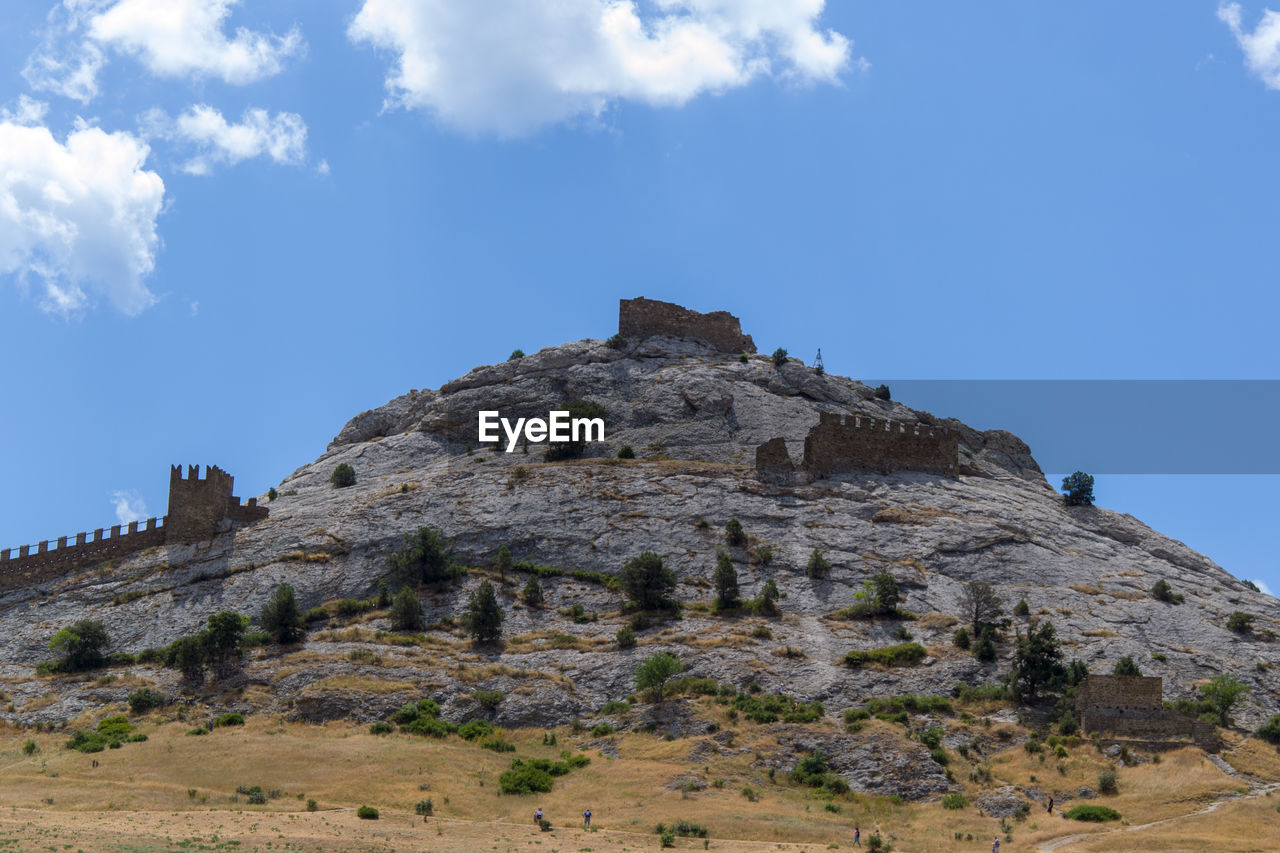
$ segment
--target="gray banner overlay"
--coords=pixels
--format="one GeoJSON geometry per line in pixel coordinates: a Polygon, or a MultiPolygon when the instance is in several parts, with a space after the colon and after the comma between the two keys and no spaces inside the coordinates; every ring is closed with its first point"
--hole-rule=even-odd
{"type": "Polygon", "coordinates": [[[1280,474],[1280,380],[863,380],[874,386],[882,381],[891,388],[893,400],[940,417],[954,417],[979,430],[1005,429],[1026,441],[1044,472],[1085,471],[1092,474],[1280,474]]]}

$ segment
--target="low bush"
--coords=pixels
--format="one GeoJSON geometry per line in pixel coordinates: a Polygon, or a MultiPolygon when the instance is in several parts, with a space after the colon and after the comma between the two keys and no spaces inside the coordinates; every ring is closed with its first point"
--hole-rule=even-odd
{"type": "Polygon", "coordinates": [[[458,726],[456,732],[459,736],[465,740],[471,741],[491,735],[494,731],[494,727],[490,722],[483,720],[470,720],[458,726]]]}
{"type": "Polygon", "coordinates": [[[612,734],[616,731],[616,728],[611,724],[607,722],[601,722],[592,728],[590,732],[593,737],[599,737],[612,734]]]}
{"type": "Polygon", "coordinates": [[[483,741],[480,747],[499,753],[514,752],[517,748],[512,744],[499,737],[499,738],[483,741]]]}
{"type": "Polygon", "coordinates": [[[737,518],[731,518],[725,525],[725,539],[727,544],[731,546],[742,546],[747,544],[748,539],[741,523],[737,518]]]}
{"type": "Polygon", "coordinates": [[[426,817],[434,815],[434,806],[432,798],[427,799],[420,801],[415,804],[415,814],[426,817]]]}
{"type": "Polygon", "coordinates": [[[142,688],[131,693],[127,699],[132,713],[139,714],[164,706],[169,700],[165,695],[147,688],[142,688]]]}
{"type": "Polygon", "coordinates": [[[363,805],[358,808],[356,813],[358,818],[364,820],[377,820],[380,816],[378,809],[365,805],[363,805]]]}
{"type": "Polygon", "coordinates": [[[24,755],[30,756],[39,752],[39,746],[33,739],[27,738],[22,745],[22,751],[24,755]]]}
{"type": "Polygon", "coordinates": [[[619,450],[617,454],[617,458],[622,459],[634,459],[636,455],[634,449],[629,445],[623,445],[619,450]]]}
{"type": "Polygon", "coordinates": [[[1169,583],[1163,579],[1159,579],[1153,585],[1151,591],[1153,597],[1160,601],[1173,604],[1182,604],[1185,600],[1183,595],[1174,593],[1169,583]]]}
{"type": "Polygon", "coordinates": [[[481,707],[490,712],[494,711],[503,700],[506,694],[502,691],[489,689],[474,690],[471,696],[481,707]]]}
{"type": "Polygon", "coordinates": [[[323,606],[316,606],[306,611],[304,615],[304,620],[309,623],[326,620],[330,618],[329,610],[323,606]]]}
{"type": "Polygon", "coordinates": [[[1256,733],[1258,737],[1272,744],[1280,746],[1280,715],[1275,715],[1270,718],[1268,722],[1258,729],[1256,733]]]}
{"type": "Polygon", "coordinates": [[[350,464],[346,463],[341,463],[336,466],[331,475],[330,480],[332,485],[337,488],[343,488],[351,486],[356,483],[356,475],[354,470],[350,464]]]}
{"type": "Polygon", "coordinates": [[[749,721],[765,724],[780,721],[794,723],[810,723],[819,721],[825,712],[821,701],[805,702],[792,697],[779,694],[767,694],[753,695],[749,693],[739,692],[733,698],[731,706],[749,721]]]}
{"type": "Polygon", "coordinates": [[[1097,789],[1099,793],[1110,795],[1118,794],[1118,786],[1117,775],[1115,771],[1109,769],[1101,772],[1098,777],[1098,782],[1097,789]]]}
{"type": "Polygon", "coordinates": [[[855,650],[848,652],[842,660],[846,665],[855,668],[870,664],[876,664],[889,667],[915,665],[927,656],[926,648],[917,643],[911,642],[869,650],[855,650]]]}
{"type": "Polygon", "coordinates": [[[1074,820],[1092,822],[1106,822],[1121,819],[1120,813],[1106,806],[1084,804],[1080,804],[1073,807],[1066,813],[1065,817],[1074,820]]]}
{"type": "Polygon", "coordinates": [[[501,792],[505,794],[526,794],[551,792],[553,785],[552,776],[548,771],[516,759],[512,763],[511,768],[503,772],[499,778],[499,787],[501,792]]]}
{"type": "Polygon", "coordinates": [[[945,809],[954,810],[965,808],[968,804],[966,797],[961,793],[956,792],[944,795],[941,801],[942,805],[945,809]]]}
{"type": "Polygon", "coordinates": [[[620,649],[627,649],[636,646],[636,636],[634,631],[628,626],[624,626],[617,631],[616,640],[617,644],[620,649]]]}
{"type": "Polygon", "coordinates": [[[1228,629],[1236,633],[1243,634],[1251,633],[1256,616],[1240,611],[1234,611],[1229,615],[1226,625],[1228,629]]]}
{"type": "Polygon", "coordinates": [[[215,727],[220,727],[243,726],[245,722],[244,716],[239,713],[232,712],[223,715],[217,718],[214,723],[215,727]]]}
{"type": "Polygon", "coordinates": [[[670,832],[676,836],[685,837],[708,838],[708,830],[703,826],[684,819],[680,819],[669,826],[659,823],[654,831],[660,835],[670,832]]]}
{"type": "Polygon", "coordinates": [[[392,734],[395,730],[394,726],[386,722],[376,722],[370,726],[370,733],[376,735],[392,734]]]}
{"type": "Polygon", "coordinates": [[[867,710],[874,714],[904,712],[918,714],[940,714],[949,715],[954,714],[954,707],[951,701],[942,696],[922,694],[903,694],[898,696],[876,697],[867,700],[867,710]]]}

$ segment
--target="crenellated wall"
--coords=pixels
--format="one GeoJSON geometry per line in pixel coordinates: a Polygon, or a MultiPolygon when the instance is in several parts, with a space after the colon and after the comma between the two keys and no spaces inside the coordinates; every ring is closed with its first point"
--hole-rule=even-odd
{"type": "Polygon", "coordinates": [[[79,567],[161,545],[202,541],[213,537],[224,522],[249,523],[268,517],[269,509],[257,505],[257,498],[250,498],[246,504],[232,494],[233,477],[215,466],[208,466],[203,480],[199,475],[199,466],[190,466],[188,476],[184,478],[181,466],[171,466],[169,515],[162,518],[149,518],[140,528],[140,522],[111,526],[109,536],[100,528],[92,534],[78,533],[70,544],[67,537],[60,537],[52,548],[47,540],[31,546],[0,550],[0,588],[9,588],[47,580],[79,567]]]}
{"type": "Polygon", "coordinates": [[[625,339],[640,340],[657,335],[703,340],[721,352],[736,354],[757,352],[752,338],[742,333],[739,319],[726,311],[703,313],[687,309],[677,304],[642,298],[620,300],[619,332],[625,339]]]}
{"type": "Polygon", "coordinates": [[[886,473],[902,470],[930,472],[953,477],[958,476],[958,434],[953,430],[940,426],[823,412],[818,423],[806,435],[802,460],[797,467],[790,458],[782,438],[775,438],[757,447],[756,458],[757,478],[773,482],[785,482],[796,469],[815,478],[859,471],[886,473]]]}

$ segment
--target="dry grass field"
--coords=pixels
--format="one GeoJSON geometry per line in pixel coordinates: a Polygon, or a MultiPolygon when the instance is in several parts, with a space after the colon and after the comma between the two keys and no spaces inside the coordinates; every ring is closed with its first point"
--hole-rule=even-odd
{"type": "MultiPolygon", "coordinates": [[[[591,764],[558,778],[549,795],[500,795],[497,780],[514,756],[553,758],[594,738],[558,729],[556,746],[544,745],[542,731],[506,732],[517,752],[499,754],[453,736],[440,740],[397,734],[379,736],[353,724],[304,725],[253,715],[243,727],[219,728],[204,736],[187,735],[192,723],[153,714],[136,722],[149,739],[90,755],[64,748],[69,735],[0,729],[0,850],[141,851],[200,850],[271,851],[528,851],[576,853],[659,849],[655,825],[684,819],[707,827],[706,849],[731,851],[851,849],[853,826],[861,825],[864,841],[877,826],[898,852],[989,851],[992,836],[1010,834],[1001,851],[1236,851],[1274,849],[1280,830],[1279,796],[1259,793],[1261,780],[1280,780],[1280,757],[1273,748],[1250,739],[1225,754],[1254,784],[1226,774],[1193,747],[1165,754],[1160,762],[1119,769],[1120,793],[1097,800],[1121,812],[1121,822],[1083,824],[1036,808],[1023,820],[1002,821],[980,814],[973,802],[982,788],[968,777],[979,765],[953,753],[950,766],[971,802],[965,809],[945,810],[939,802],[911,804],[856,794],[827,799],[787,781],[781,772],[772,781],[756,757],[776,750],[777,727],[742,724],[731,748],[691,762],[693,741],[639,733],[611,735],[619,757],[611,759],[590,748],[591,764]],[[257,785],[274,795],[263,805],[252,805],[235,789],[257,785]],[[543,833],[530,820],[539,806],[555,827],[543,833]],[[354,810],[364,804],[380,809],[380,820],[360,820],[354,810]],[[415,804],[430,797],[435,813],[426,819],[414,813],[415,804]],[[705,790],[681,791],[681,778],[703,779],[705,790]],[[589,806],[595,816],[593,832],[582,829],[581,814],[589,806]],[[37,746],[31,755],[22,746],[29,737],[37,746]]],[[[1085,741],[1063,759],[1035,755],[1013,745],[990,760],[991,786],[1007,784],[1066,790],[1093,783],[1109,762],[1085,741]]],[[[702,838],[677,838],[676,849],[704,849],[702,838]]],[[[874,720],[869,724],[900,736],[902,727],[874,720]]]]}

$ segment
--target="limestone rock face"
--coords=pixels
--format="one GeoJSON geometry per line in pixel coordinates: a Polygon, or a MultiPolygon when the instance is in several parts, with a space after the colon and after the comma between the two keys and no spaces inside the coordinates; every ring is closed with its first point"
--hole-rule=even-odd
{"type": "MultiPolygon", "coordinates": [[[[1280,710],[1280,667],[1272,631],[1280,630],[1280,601],[1252,590],[1205,557],[1124,514],[1101,508],[1065,508],[1022,441],[1003,431],[982,432],[875,396],[859,382],[750,354],[745,362],[696,340],[655,335],[614,348],[595,340],[578,341],[473,371],[436,391],[414,390],[346,423],[323,454],[282,481],[267,519],[203,542],[160,547],[31,587],[0,592],[0,719],[22,722],[67,720],[94,704],[90,683],[36,679],[32,673],[57,629],[81,618],[102,619],[118,651],[154,649],[201,628],[210,613],[231,608],[255,617],[279,582],[292,583],[304,608],[339,598],[372,596],[388,569],[386,555],[421,525],[437,527],[454,539],[458,560],[477,568],[449,589],[424,591],[425,645],[390,645],[375,638],[390,625],[378,614],[353,627],[316,624],[298,652],[253,651],[246,664],[247,695],[277,711],[311,719],[376,717],[408,696],[433,696],[452,720],[481,715],[505,726],[561,725],[632,693],[636,663],[659,649],[679,654],[689,674],[820,699],[833,715],[874,695],[949,692],[957,682],[986,683],[1008,670],[1008,644],[990,665],[952,647],[962,583],[982,579],[995,585],[1008,610],[1025,598],[1034,618],[1052,620],[1071,657],[1105,673],[1124,654],[1164,681],[1164,699],[1190,696],[1200,681],[1229,670],[1252,688],[1238,721],[1252,725],[1280,710]],[[804,482],[773,482],[756,477],[756,448],[774,438],[798,461],[806,435],[824,412],[947,426],[958,435],[960,475],[850,473],[804,482]],[[492,409],[509,418],[538,416],[578,398],[594,400],[606,409],[606,440],[587,445],[584,459],[545,464],[540,449],[501,453],[477,443],[477,410],[492,409]],[[576,572],[612,572],[646,549],[658,552],[677,575],[684,618],[640,630],[634,648],[618,649],[621,594],[576,572]],[[834,619],[872,575],[886,569],[894,575],[916,620],[905,625],[929,656],[915,667],[851,669],[840,662],[846,651],[897,644],[896,623],[834,619]],[[526,575],[492,576],[505,614],[503,645],[474,649],[453,626],[502,545],[516,558],[564,571],[543,581],[547,605],[528,608],[517,597],[526,575]],[[728,519],[740,519],[751,547],[730,549],[745,598],[773,579],[783,594],[778,619],[716,617],[709,612],[711,573],[728,519]],[[1224,624],[1234,609],[1257,616],[1252,635],[1233,634],[1224,624]],[[1180,606],[1156,601],[1149,590],[1161,578],[1186,599],[1180,606]],[[339,462],[354,467],[357,484],[335,490],[328,477],[339,462]],[[829,576],[810,580],[804,568],[815,548],[831,563],[829,576]],[[484,710],[471,695],[480,688],[504,693],[496,709],[484,710]],[[637,451],[634,461],[613,458],[624,443],[637,451]],[[377,662],[348,656],[360,649],[376,651],[377,662]],[[771,562],[752,555],[764,545],[772,551],[771,562]]],[[[181,688],[172,669],[135,667],[171,695],[181,688]]],[[[910,760],[939,776],[927,753],[910,760]]]]}

